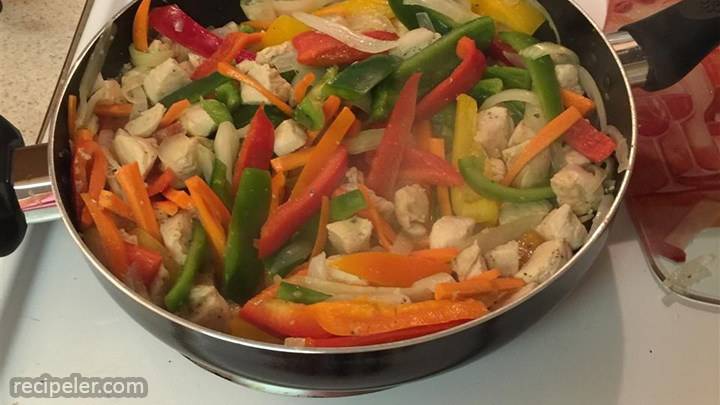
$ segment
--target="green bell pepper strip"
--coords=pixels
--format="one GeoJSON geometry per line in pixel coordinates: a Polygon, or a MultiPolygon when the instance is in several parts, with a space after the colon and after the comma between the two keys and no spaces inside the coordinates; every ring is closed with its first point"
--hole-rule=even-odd
{"type": "Polygon", "coordinates": [[[446,153],[451,153],[455,127],[456,103],[451,103],[437,114],[431,118],[434,133],[445,140],[446,148],[446,153]]]}
{"type": "Polygon", "coordinates": [[[242,175],[236,196],[230,224],[225,252],[224,280],[223,289],[225,296],[238,302],[244,301],[255,293],[262,279],[263,273],[263,264],[258,257],[258,252],[254,244],[255,239],[259,238],[261,228],[268,216],[271,196],[270,188],[271,178],[268,171],[252,168],[245,168],[242,175]]]}
{"type": "Polygon", "coordinates": [[[497,78],[490,78],[481,80],[469,91],[469,95],[476,99],[478,103],[481,103],[491,96],[499,93],[504,89],[503,81],[497,78]]]}
{"type": "Polygon", "coordinates": [[[242,103],[241,95],[240,92],[233,82],[229,82],[223,84],[214,90],[217,98],[217,99],[226,105],[229,111],[235,111],[242,103]]]}
{"type": "MultiPolygon", "coordinates": [[[[236,128],[242,128],[249,125],[256,112],[259,107],[258,105],[242,105],[232,112],[233,123],[236,128]]],[[[271,105],[265,105],[264,107],[265,113],[272,123],[275,128],[288,117],[276,107],[271,105]]]]}
{"type": "Polygon", "coordinates": [[[162,104],[167,108],[176,102],[187,98],[190,102],[194,103],[198,101],[203,97],[211,93],[220,86],[231,81],[232,80],[216,72],[204,78],[194,81],[163,98],[160,102],[162,104]]]}
{"type": "Polygon", "coordinates": [[[242,23],[238,25],[238,32],[248,33],[253,33],[257,32],[257,30],[249,24],[247,23],[242,23]]]}
{"type": "Polygon", "coordinates": [[[531,89],[532,83],[530,73],[525,69],[516,67],[500,66],[488,66],[485,72],[484,79],[491,79],[496,78],[502,81],[504,88],[509,89],[523,89],[527,90],[531,89]]]}
{"type": "Polygon", "coordinates": [[[518,125],[524,118],[526,106],[524,102],[520,101],[507,101],[502,104],[509,111],[515,125],[518,125]]]}
{"type": "MultiPolygon", "coordinates": [[[[546,120],[549,121],[553,119],[564,110],[560,90],[560,86],[555,71],[555,65],[550,56],[546,55],[537,59],[523,57],[524,62],[532,80],[532,90],[538,97],[546,120]]],[[[538,43],[538,40],[529,35],[518,32],[508,32],[499,33],[500,38],[518,52],[525,48],[534,44],[538,43]]]]}
{"type": "Polygon", "coordinates": [[[375,88],[371,120],[377,122],[382,121],[388,117],[393,108],[396,99],[405,82],[413,73],[420,72],[422,76],[418,93],[419,97],[423,96],[448,77],[461,62],[456,53],[457,44],[461,37],[466,36],[474,40],[476,45],[480,49],[486,49],[491,42],[495,32],[495,25],[492,19],[488,17],[481,17],[457,27],[412,57],[402,62],[396,71],[375,88]]]}
{"type": "Polygon", "coordinates": [[[215,159],[213,163],[213,169],[210,184],[213,190],[228,208],[232,208],[230,186],[227,179],[227,168],[225,164],[218,159],[215,159]]]}
{"type": "Polygon", "coordinates": [[[309,220],[296,232],[288,243],[275,254],[263,261],[270,277],[277,275],[281,277],[285,277],[296,267],[308,259],[313,249],[318,227],[319,219],[319,215],[316,215],[309,220]]]}
{"type": "Polygon", "coordinates": [[[226,105],[221,102],[217,100],[211,99],[202,99],[200,103],[202,107],[215,122],[218,125],[226,121],[233,122],[232,116],[226,105]]]}
{"type": "Polygon", "coordinates": [[[367,208],[367,204],[362,193],[358,190],[353,190],[333,198],[330,203],[330,218],[331,222],[340,221],[347,219],[351,217],[363,209],[367,208]]]}
{"type": "Polygon", "coordinates": [[[195,221],[190,246],[186,260],[180,273],[172,288],[165,296],[164,301],[167,309],[172,312],[176,312],[186,303],[193,285],[196,275],[205,261],[208,250],[208,243],[207,236],[203,227],[198,221],[195,221]]]}
{"type": "Polygon", "coordinates": [[[435,11],[422,6],[404,4],[404,0],[389,0],[389,5],[395,15],[402,24],[409,30],[419,28],[417,16],[418,13],[426,13],[430,19],[436,31],[437,32],[443,35],[449,32],[458,25],[455,21],[444,15],[435,11]]]}
{"type": "Polygon", "coordinates": [[[372,56],[362,61],[356,62],[346,68],[332,79],[326,83],[326,93],[336,95],[345,100],[356,101],[369,94],[371,90],[387,77],[394,72],[403,60],[394,56],[381,54],[372,56]]]}
{"type": "Polygon", "coordinates": [[[472,156],[460,159],[459,164],[460,171],[468,186],[474,191],[480,194],[505,202],[524,203],[552,199],[556,197],[551,187],[541,187],[522,189],[509,187],[496,183],[484,176],[483,161],[481,158],[472,156]]]}
{"type": "Polygon", "coordinates": [[[305,97],[297,106],[295,112],[295,120],[300,124],[306,128],[313,131],[319,131],[325,126],[325,118],[323,110],[323,104],[326,98],[330,95],[327,84],[337,76],[338,72],[338,67],[331,67],[326,72],[319,82],[307,93],[305,97]]]}
{"type": "Polygon", "coordinates": [[[276,295],[279,299],[292,302],[309,305],[324,301],[332,297],[331,295],[328,295],[318,291],[283,281],[280,285],[276,295]]]}

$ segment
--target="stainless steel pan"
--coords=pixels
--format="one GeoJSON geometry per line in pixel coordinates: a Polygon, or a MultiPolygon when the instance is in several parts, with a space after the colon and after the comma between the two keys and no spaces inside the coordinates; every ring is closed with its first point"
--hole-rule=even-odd
{"type": "MultiPolygon", "coordinates": [[[[250,387],[281,394],[309,396],[340,396],[376,391],[428,376],[475,359],[504,343],[538,320],[576,286],[604,246],[609,225],[627,188],[635,157],[636,123],[630,85],[641,85],[650,90],[666,87],[679,80],[715,46],[720,38],[720,0],[687,0],[645,20],[624,28],[620,33],[607,37],[574,2],[567,0],[544,0],[544,4],[555,20],[565,45],[576,51],[601,88],[607,106],[609,121],[629,138],[631,167],[618,181],[617,196],[610,213],[585,246],[556,274],[523,299],[473,322],[432,335],[396,343],[357,348],[327,349],[292,348],[240,339],[198,326],[149,303],[113,276],[84,244],[73,223],[70,178],[70,153],[64,104],[52,106],[47,158],[51,184],[57,198],[57,206],[69,233],[85,256],[105,289],[140,325],[199,365],[225,378],[250,387]]],[[[43,169],[26,169],[45,160],[26,158],[34,151],[21,148],[22,138],[4,119],[0,119],[0,195],[0,256],[11,252],[22,239],[26,225],[24,217],[18,206],[12,183],[26,195],[36,186],[48,186],[42,179],[43,169]],[[11,160],[14,148],[18,170],[24,170],[13,177],[11,160]]],[[[245,20],[236,2],[221,0],[176,0],[177,4],[202,24],[219,26],[230,20],[245,20]]],[[[103,70],[104,77],[115,77],[127,61],[133,18],[138,3],[133,3],[114,17],[117,33],[103,70]]],[[[99,39],[98,33],[73,68],[62,90],[63,95],[78,93],[79,81],[93,47],[99,39]]],[[[154,7],[168,2],[155,0],[154,7]]]]}

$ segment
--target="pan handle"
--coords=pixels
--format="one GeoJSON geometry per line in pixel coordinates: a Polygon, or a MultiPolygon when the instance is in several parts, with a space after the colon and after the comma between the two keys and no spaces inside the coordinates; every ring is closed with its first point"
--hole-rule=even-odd
{"type": "Polygon", "coordinates": [[[24,214],[21,210],[13,185],[12,176],[12,166],[14,150],[24,145],[23,139],[19,131],[7,121],[4,117],[0,116],[0,236],[0,257],[8,255],[14,251],[22,241],[26,233],[27,225],[24,214]]]}
{"type": "Polygon", "coordinates": [[[680,81],[708,54],[720,44],[720,0],[684,0],[649,17],[623,27],[619,30],[629,33],[640,49],[649,68],[644,86],[645,90],[654,91],[668,87],[680,81]]]}

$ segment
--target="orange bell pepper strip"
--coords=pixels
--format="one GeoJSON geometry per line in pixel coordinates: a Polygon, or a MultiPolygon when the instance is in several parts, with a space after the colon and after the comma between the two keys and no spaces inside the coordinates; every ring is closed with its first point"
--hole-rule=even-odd
{"type": "Polygon", "coordinates": [[[201,64],[196,68],[191,77],[192,80],[198,80],[206,77],[216,71],[219,63],[224,63],[228,64],[234,60],[247,46],[257,43],[262,39],[263,33],[253,33],[233,32],[226,36],[217,50],[201,64]]]}
{"type": "Polygon", "coordinates": [[[162,201],[157,201],[153,203],[153,207],[159,210],[165,214],[171,217],[177,214],[179,210],[178,205],[171,201],[167,200],[160,200],[162,201]]]}
{"type": "Polygon", "coordinates": [[[174,202],[176,204],[181,208],[187,210],[191,210],[193,207],[192,199],[190,197],[185,191],[169,188],[162,193],[163,196],[170,201],[174,202]]]}
{"type": "MultiPolygon", "coordinates": [[[[452,216],[453,214],[451,201],[449,188],[445,186],[437,186],[436,189],[438,205],[442,216],[452,216]]],[[[443,139],[437,138],[431,138],[429,144],[430,148],[430,152],[441,158],[445,159],[445,143],[443,139]]]]}
{"type": "Polygon", "coordinates": [[[167,168],[156,178],[148,185],[147,190],[150,197],[160,194],[171,186],[176,179],[176,176],[170,168],[167,168]]]}
{"type": "Polygon", "coordinates": [[[449,263],[453,260],[459,255],[460,251],[459,249],[450,247],[452,248],[441,248],[420,250],[412,252],[410,256],[414,256],[428,259],[437,260],[445,263],[449,263]]]}
{"type": "Polygon", "coordinates": [[[207,184],[204,180],[197,176],[193,176],[185,181],[186,186],[187,186],[194,203],[196,195],[202,198],[213,217],[217,219],[223,227],[227,227],[230,221],[231,213],[220,198],[207,184]]]}
{"type": "Polygon", "coordinates": [[[286,177],[284,172],[280,171],[271,179],[271,203],[269,211],[269,215],[271,215],[276,211],[280,204],[284,196],[285,187],[286,181],[286,177]]]}
{"type": "Polygon", "coordinates": [[[322,252],[327,242],[328,232],[326,227],[329,221],[330,208],[329,199],[326,195],[322,197],[321,207],[316,239],[310,257],[314,257],[322,252]]]}
{"type": "Polygon", "coordinates": [[[438,273],[451,273],[451,268],[449,263],[420,256],[404,255],[382,252],[363,252],[343,256],[332,260],[331,264],[338,269],[357,276],[368,281],[371,285],[387,287],[409,287],[417,281],[438,273]]]}
{"type": "Polygon", "coordinates": [[[133,162],[120,168],[116,173],[116,178],[120,184],[124,194],[136,220],[139,227],[147,232],[156,239],[161,239],[158,223],[153,209],[142,177],[140,173],[138,162],[133,162]]]}
{"type": "Polygon", "coordinates": [[[315,319],[322,328],[333,335],[342,336],[366,336],[422,326],[442,324],[462,320],[470,320],[485,315],[488,311],[486,307],[482,302],[474,300],[457,301],[441,300],[433,300],[408,304],[392,305],[358,301],[327,301],[314,304],[310,306],[315,319]]]}
{"type": "Polygon", "coordinates": [[[126,118],[130,116],[133,110],[133,104],[125,103],[114,104],[98,103],[95,107],[93,112],[100,117],[121,118],[126,118]]]}
{"type": "Polygon", "coordinates": [[[224,256],[224,252],[227,240],[225,231],[219,219],[213,214],[206,201],[204,193],[201,189],[196,188],[194,189],[190,188],[190,195],[193,205],[197,211],[198,216],[202,225],[206,232],[215,255],[215,259],[222,263],[224,256]]]}
{"type": "Polygon", "coordinates": [[[130,207],[119,197],[113,192],[106,190],[102,190],[98,199],[98,204],[104,209],[120,217],[130,221],[135,221],[130,207]]]}
{"type": "Polygon", "coordinates": [[[125,243],[119,229],[111,218],[107,215],[93,198],[87,193],[82,193],[81,198],[90,213],[97,228],[105,251],[104,256],[108,262],[107,265],[113,274],[119,278],[123,278],[127,272],[128,266],[125,243]]]}
{"type": "Polygon", "coordinates": [[[162,118],[159,125],[160,128],[164,128],[169,126],[173,123],[178,120],[185,110],[191,106],[191,102],[187,99],[183,99],[176,102],[171,105],[165,113],[162,118]]]}
{"type": "Polygon", "coordinates": [[[294,113],[292,108],[269,90],[250,76],[246,75],[236,68],[229,64],[221,61],[217,66],[217,69],[220,74],[248,85],[252,87],[269,100],[274,105],[277,107],[288,116],[292,117],[294,113]]]}
{"type": "Polygon", "coordinates": [[[355,119],[355,116],[350,109],[345,107],[328,129],[309,157],[308,161],[301,173],[290,196],[291,201],[296,199],[306,191],[308,187],[319,174],[328,160],[335,152],[341,144],[343,138],[351,127],[355,119]]]}
{"type": "Polygon", "coordinates": [[[311,155],[314,151],[314,146],[309,148],[303,149],[286,155],[275,158],[271,160],[271,165],[274,171],[278,173],[283,172],[287,172],[304,166],[308,162],[311,155]]]}
{"type": "Polygon", "coordinates": [[[561,97],[564,104],[566,108],[570,107],[574,107],[584,116],[586,116],[595,109],[595,105],[592,100],[572,91],[565,89],[561,89],[561,97]]]}
{"type": "Polygon", "coordinates": [[[149,15],[151,3],[151,0],[142,0],[135,14],[133,26],[133,44],[136,49],[141,52],[147,52],[149,48],[148,34],[149,28],[149,15]]]}

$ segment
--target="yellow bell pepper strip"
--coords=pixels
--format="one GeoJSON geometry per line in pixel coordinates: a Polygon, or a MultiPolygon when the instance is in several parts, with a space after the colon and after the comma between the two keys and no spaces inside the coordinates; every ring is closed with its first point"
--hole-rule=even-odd
{"type": "MultiPolygon", "coordinates": [[[[446,216],[452,216],[453,214],[449,188],[444,186],[437,186],[436,189],[437,200],[441,215],[446,216]]],[[[430,138],[429,143],[430,151],[437,156],[445,159],[445,143],[443,139],[437,138],[430,138]]]]}
{"type": "Polygon", "coordinates": [[[148,34],[149,26],[149,16],[151,1],[149,0],[142,0],[138,7],[134,18],[133,27],[133,44],[136,49],[141,52],[147,52],[149,48],[148,34]]]}
{"type": "Polygon", "coordinates": [[[294,187],[290,196],[290,201],[294,200],[307,191],[309,186],[320,173],[330,157],[332,156],[341,144],[342,140],[349,130],[355,120],[355,116],[349,108],[345,107],[328,129],[310,155],[309,160],[303,169],[294,187]]]}
{"type": "Polygon", "coordinates": [[[448,262],[428,258],[417,255],[404,255],[381,252],[364,252],[342,256],[329,262],[331,266],[366,280],[373,286],[394,287],[410,287],[414,282],[438,273],[450,273],[451,269],[448,262]]]}
{"type": "Polygon", "coordinates": [[[128,265],[125,243],[119,229],[110,216],[108,216],[92,197],[86,193],[82,193],[81,198],[93,219],[96,226],[102,242],[104,252],[103,257],[107,260],[107,264],[112,273],[118,278],[122,278],[127,273],[128,265]]]}
{"type": "Polygon", "coordinates": [[[539,10],[531,5],[525,0],[471,0],[472,12],[491,17],[496,21],[508,27],[513,30],[525,33],[531,35],[545,22],[545,18],[539,10]]]}
{"type": "Polygon", "coordinates": [[[534,158],[557,140],[578,121],[582,119],[582,114],[574,107],[570,107],[556,117],[541,129],[530,141],[522,151],[510,162],[506,176],[503,179],[502,184],[507,186],[511,184],[515,178],[526,165],[534,158]]]}
{"type": "Polygon", "coordinates": [[[282,15],[277,18],[268,26],[262,39],[262,43],[263,47],[268,47],[278,45],[291,40],[298,34],[311,30],[309,27],[293,17],[288,15],[282,15]]]}
{"type": "Polygon", "coordinates": [[[323,196],[322,198],[320,214],[316,236],[315,242],[310,256],[313,257],[317,255],[323,251],[327,242],[328,234],[326,226],[329,222],[330,208],[330,201],[327,196],[323,196]]]}
{"type": "Polygon", "coordinates": [[[161,237],[157,220],[154,212],[143,180],[139,170],[139,166],[137,162],[122,166],[116,173],[116,178],[120,184],[127,202],[131,209],[138,225],[156,239],[160,239],[161,237]]]}
{"type": "MultiPolygon", "coordinates": [[[[455,127],[455,135],[453,141],[452,162],[457,169],[460,159],[474,154],[484,156],[485,151],[473,140],[476,130],[478,104],[472,97],[465,95],[460,95],[457,100],[455,127]]],[[[466,184],[460,187],[453,187],[450,191],[453,211],[456,215],[470,217],[483,224],[495,224],[499,216],[499,204],[495,201],[479,195],[472,191],[466,184]]]]}
{"type": "Polygon", "coordinates": [[[365,336],[422,326],[441,324],[461,320],[468,320],[478,318],[486,314],[488,310],[482,302],[474,300],[459,301],[437,300],[407,304],[392,305],[358,301],[329,301],[317,303],[308,307],[312,312],[317,323],[326,331],[333,335],[340,336],[365,336]]]}
{"type": "Polygon", "coordinates": [[[395,16],[387,0],[347,0],[327,6],[316,11],[313,14],[320,16],[342,15],[343,16],[353,16],[372,14],[380,14],[388,18],[394,18],[395,16]]]}

